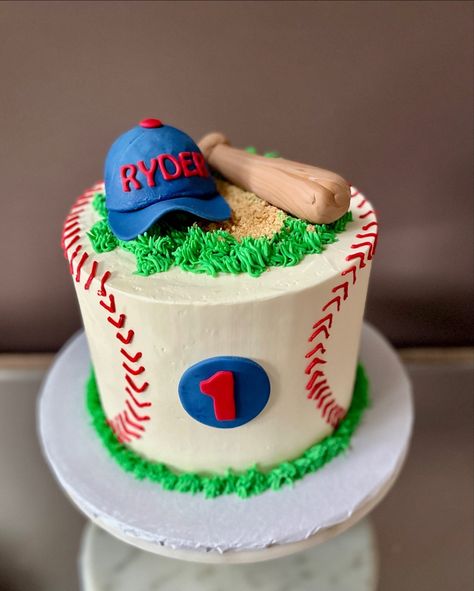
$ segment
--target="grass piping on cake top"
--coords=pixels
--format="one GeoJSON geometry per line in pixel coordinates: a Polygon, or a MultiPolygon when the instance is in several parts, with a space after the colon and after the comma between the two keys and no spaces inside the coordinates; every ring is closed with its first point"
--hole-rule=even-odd
{"type": "Polygon", "coordinates": [[[270,238],[263,236],[258,238],[248,237],[238,240],[225,230],[204,231],[197,223],[190,223],[190,218],[184,214],[173,216],[172,221],[161,221],[153,226],[150,230],[130,241],[124,241],[117,239],[110,228],[106,216],[104,193],[96,193],[93,202],[93,206],[102,218],[91,227],[88,233],[94,251],[98,253],[110,252],[118,247],[133,254],[136,260],[136,273],[145,276],[166,271],[175,266],[192,273],[203,273],[213,276],[223,273],[237,274],[245,273],[257,278],[270,267],[287,267],[297,265],[306,255],[322,253],[326,246],[337,241],[337,234],[344,231],[348,222],[353,219],[350,211],[335,222],[328,224],[312,225],[303,220],[288,216],[285,220],[281,229],[270,238]]]}
{"type": "MultiPolygon", "coordinates": [[[[175,266],[179,267],[185,271],[216,276],[220,273],[238,274],[245,273],[253,277],[258,277],[270,267],[287,267],[296,265],[307,255],[321,253],[328,245],[337,241],[337,234],[344,231],[348,222],[352,221],[352,215],[349,210],[338,220],[329,224],[311,224],[304,220],[287,215],[280,230],[271,236],[236,238],[227,231],[222,229],[204,230],[193,218],[186,214],[174,214],[157,223],[145,233],[130,241],[122,241],[114,235],[108,224],[104,193],[97,192],[93,200],[93,206],[101,219],[90,228],[88,235],[94,250],[98,253],[108,252],[120,248],[134,255],[136,262],[136,274],[147,276],[166,271],[175,266]]],[[[267,152],[263,155],[271,158],[278,157],[278,152],[267,152]]],[[[257,153],[256,148],[250,147],[246,151],[257,153]]]]}
{"type": "Polygon", "coordinates": [[[334,432],[321,441],[311,446],[295,459],[283,462],[268,471],[264,471],[255,466],[243,472],[228,471],[225,475],[206,475],[188,472],[175,472],[162,463],[146,459],[119,442],[114,432],[108,424],[101,403],[93,370],[86,386],[86,403],[94,428],[111,457],[125,470],[141,481],[145,479],[159,484],[166,490],[195,494],[202,493],[207,498],[214,498],[222,495],[235,494],[244,499],[271,490],[278,490],[287,485],[291,485],[305,476],[320,469],[331,460],[349,449],[352,437],[369,403],[369,385],[367,376],[362,366],[358,364],[352,402],[346,415],[334,432]]]}

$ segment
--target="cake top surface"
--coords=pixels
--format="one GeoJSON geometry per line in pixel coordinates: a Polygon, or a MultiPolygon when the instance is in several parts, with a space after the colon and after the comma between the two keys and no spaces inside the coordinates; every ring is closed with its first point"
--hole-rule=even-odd
{"type": "Polygon", "coordinates": [[[136,240],[119,242],[107,227],[103,185],[99,184],[85,194],[91,195],[80,214],[81,238],[90,254],[90,259],[111,272],[109,281],[116,290],[134,294],[142,299],[179,304],[226,305],[249,301],[267,300],[292,291],[300,291],[310,288],[314,283],[330,280],[349,265],[347,257],[352,254],[352,246],[365,231],[364,227],[374,218],[370,203],[354,189],[356,196],[351,202],[351,207],[345,216],[353,221],[344,222],[344,231],[337,232],[317,224],[314,230],[308,229],[308,223],[287,214],[283,221],[282,228],[270,238],[264,236],[238,239],[223,229],[202,230],[206,222],[180,223],[176,218],[176,225],[160,223],[136,240]],[[242,262],[242,268],[229,272],[228,267],[235,261],[242,262]],[[306,251],[307,246],[319,245],[316,254],[311,254],[306,251]],[[215,244],[224,249],[224,254],[219,254],[215,244]],[[322,246],[318,240],[326,241],[322,246]],[[187,266],[185,273],[181,265],[187,266]],[[242,261],[249,266],[244,268],[242,261]]]}
{"type": "MultiPolygon", "coordinates": [[[[94,197],[83,217],[83,228],[95,253],[116,268],[116,280],[122,282],[124,289],[134,288],[140,293],[142,280],[148,281],[145,292],[162,291],[165,284],[175,286],[181,282],[183,271],[187,277],[182,284],[208,287],[206,280],[200,281],[197,276],[219,277],[219,288],[228,289],[226,277],[246,276],[251,279],[258,277],[263,297],[270,297],[274,289],[287,289],[292,282],[289,278],[294,275],[295,286],[304,287],[300,270],[292,274],[289,269],[307,262],[321,278],[334,270],[335,263],[326,254],[329,246],[334,245],[351,229],[353,216],[350,206],[350,187],[341,177],[330,171],[284,159],[275,153],[257,154],[254,148],[242,150],[230,146],[224,135],[217,133],[208,134],[197,143],[183,131],[149,117],[117,138],[106,155],[104,184],[96,185],[94,197]],[[286,274],[280,273],[284,285],[278,286],[277,269],[286,269],[286,274]],[[268,281],[269,293],[262,278],[272,270],[272,276],[268,281]]],[[[240,279],[238,290],[231,284],[237,298],[240,287],[244,292],[253,289],[240,279]]]]}

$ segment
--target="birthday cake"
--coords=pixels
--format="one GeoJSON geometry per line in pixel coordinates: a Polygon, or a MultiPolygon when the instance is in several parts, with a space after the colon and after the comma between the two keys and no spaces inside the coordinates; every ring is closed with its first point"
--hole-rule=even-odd
{"type": "Polygon", "coordinates": [[[105,449],[118,464],[137,478],[151,480],[167,489],[215,496],[232,493],[245,497],[288,484],[311,473],[347,449],[368,401],[368,382],[362,367],[358,365],[358,350],[369,276],[377,238],[377,222],[372,207],[362,194],[334,173],[280,158],[275,154],[257,155],[253,149],[239,150],[230,146],[220,134],[209,134],[197,145],[187,134],[156,119],[147,119],[115,140],[106,158],[104,181],[93,186],[76,200],[64,224],[62,243],[77,293],[93,366],[86,388],[85,403],[91,424],[91,437],[100,437],[105,449]]]}

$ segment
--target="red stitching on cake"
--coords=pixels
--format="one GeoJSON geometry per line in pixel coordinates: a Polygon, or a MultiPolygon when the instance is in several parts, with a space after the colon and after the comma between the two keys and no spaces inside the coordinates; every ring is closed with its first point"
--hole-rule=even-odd
{"type": "Polygon", "coordinates": [[[66,246],[64,248],[64,254],[67,259],[67,254],[69,249],[79,240],[79,236],[75,236],[71,242],[66,246]]]}
{"type": "Polygon", "coordinates": [[[336,404],[335,399],[331,398],[324,406],[322,410],[322,417],[325,418],[326,418],[326,414],[329,409],[332,406],[336,404]]]}
{"type": "Polygon", "coordinates": [[[362,248],[366,245],[369,249],[369,251],[367,255],[368,260],[370,260],[373,258],[373,254],[374,244],[370,242],[366,241],[368,242],[363,242],[351,245],[351,249],[355,249],[362,248]]]}
{"type": "MultiPolygon", "coordinates": [[[[329,397],[333,395],[331,394],[333,393],[329,392],[323,396],[319,397],[321,395],[322,391],[321,391],[318,396],[317,398],[319,398],[317,405],[317,408],[320,409],[324,401],[325,400],[329,397]]],[[[328,388],[329,390],[329,387],[328,388]]]]}
{"type": "Polygon", "coordinates": [[[330,313],[328,314],[313,324],[313,328],[316,328],[321,324],[328,322],[328,327],[329,329],[332,327],[333,315],[334,314],[330,313]]]}
{"type": "MultiPolygon", "coordinates": [[[[81,230],[80,219],[81,213],[85,211],[85,206],[91,202],[97,190],[103,191],[103,183],[98,183],[91,189],[78,198],[74,204],[63,225],[61,243],[65,257],[68,261],[71,274],[74,275],[74,261],[82,250],[82,255],[75,270],[75,280],[80,284],[82,270],[90,254],[85,250],[80,242],[80,234],[81,230]],[[75,244],[75,248],[69,258],[69,251],[75,244]],[[70,241],[66,246],[66,240],[70,241]]],[[[125,401],[125,409],[113,418],[106,420],[119,442],[131,442],[133,438],[140,438],[145,428],[134,421],[144,422],[150,420],[150,416],[139,414],[134,408],[127,397],[125,401]],[[135,428],[139,433],[133,432],[135,428]]],[[[97,293],[99,297],[99,303],[109,314],[115,314],[117,310],[115,295],[107,293],[106,284],[111,275],[110,271],[106,270],[102,275],[97,293]]],[[[97,274],[99,263],[93,260],[88,276],[83,286],[87,292],[97,274]]],[[[116,328],[120,329],[126,324],[126,314],[120,313],[118,319],[107,315],[107,322],[116,328]]],[[[149,382],[145,381],[140,387],[126,374],[125,374],[126,383],[139,394],[143,393],[149,386],[149,382]]],[[[134,396],[127,384],[125,390],[129,397],[138,408],[152,407],[152,403],[148,401],[140,402],[134,396]]],[[[135,363],[142,358],[142,351],[134,354],[127,352],[125,348],[120,348],[121,354],[131,363],[135,363]]],[[[131,328],[126,335],[116,332],[116,338],[125,344],[129,344],[134,336],[134,332],[131,328]]],[[[131,375],[140,375],[146,371],[143,364],[135,369],[123,362],[124,369],[131,375]]]]}
{"type": "Polygon", "coordinates": [[[129,425],[142,431],[144,431],[144,427],[132,421],[129,416],[127,411],[125,410],[124,409],[123,414],[126,423],[130,424],[129,425]]]}
{"type": "Polygon", "coordinates": [[[337,297],[332,298],[329,302],[325,304],[322,309],[324,311],[326,311],[328,307],[329,307],[335,303],[337,304],[337,311],[339,312],[341,304],[341,300],[340,296],[335,296],[337,297]]]}
{"type": "Polygon", "coordinates": [[[110,313],[113,314],[117,311],[116,310],[115,299],[113,294],[109,294],[108,299],[109,297],[109,301],[108,303],[104,300],[100,300],[100,305],[110,313]]]}
{"type": "Polygon", "coordinates": [[[356,268],[354,265],[352,266],[341,273],[342,276],[344,276],[349,273],[351,272],[353,275],[353,286],[356,282],[356,268]]]}
{"type": "Polygon", "coordinates": [[[126,351],[125,349],[121,348],[120,351],[130,362],[134,363],[138,361],[142,356],[142,352],[138,352],[134,355],[133,356],[126,351]]]}
{"type": "Polygon", "coordinates": [[[125,314],[120,314],[118,321],[113,318],[110,316],[107,317],[107,321],[115,327],[119,329],[123,327],[125,322],[126,317],[125,314]]]}
{"type": "MultiPolygon", "coordinates": [[[[314,398],[315,401],[318,401],[323,393],[324,392],[329,391],[329,394],[324,397],[325,398],[329,395],[331,394],[329,385],[327,384],[325,384],[318,392],[316,396],[314,398]]],[[[316,407],[319,408],[319,406],[316,407]]]]}
{"type": "Polygon", "coordinates": [[[347,298],[348,296],[348,291],[349,285],[347,281],[337,286],[332,289],[332,293],[336,293],[339,289],[343,289],[343,298],[344,302],[347,298]]]}
{"type": "MultiPolygon", "coordinates": [[[[305,374],[310,376],[306,384],[307,398],[316,402],[316,408],[320,410],[321,417],[329,424],[335,428],[346,414],[346,410],[338,404],[325,374],[320,368],[327,362],[323,357],[327,350],[319,341],[316,346],[305,354],[305,358],[311,360],[305,369],[305,374]]],[[[344,279],[347,275],[352,274],[352,286],[357,282],[357,271],[366,267],[366,256],[369,261],[374,257],[377,244],[378,236],[377,232],[378,224],[376,220],[372,220],[361,227],[364,234],[360,232],[356,234],[356,241],[349,247],[356,251],[346,256],[346,262],[357,261],[359,265],[354,264],[342,271],[340,275],[344,279]],[[367,232],[373,228],[374,232],[367,232]]],[[[322,314],[335,304],[339,313],[343,302],[348,298],[350,285],[348,280],[331,288],[331,294],[338,294],[321,307],[322,314]],[[338,293],[341,289],[342,293],[338,293]]],[[[333,314],[332,312],[321,317],[313,326],[314,331],[308,339],[310,343],[320,334],[324,334],[325,340],[330,340],[330,332],[333,322],[333,314]]],[[[361,220],[375,214],[374,210],[370,209],[368,211],[358,214],[358,219],[361,220]]],[[[362,209],[369,203],[363,196],[355,208],[362,209]]],[[[359,195],[359,190],[351,188],[351,197],[353,198],[359,195]]]]}
{"type": "Polygon", "coordinates": [[[309,380],[306,385],[306,389],[309,390],[311,390],[314,384],[314,383],[318,377],[324,376],[324,374],[322,371],[318,370],[317,370],[313,372],[309,380]]]}
{"type": "Polygon", "coordinates": [[[329,337],[329,331],[326,325],[322,325],[318,327],[316,331],[312,333],[312,334],[307,341],[312,342],[316,337],[319,333],[323,332],[325,334],[325,338],[328,339],[329,337]]]}
{"type": "MultiPolygon", "coordinates": [[[[79,220],[80,216],[80,214],[76,214],[72,215],[68,215],[66,218],[64,226],[66,225],[68,223],[74,220],[79,220]]],[[[63,226],[63,231],[64,229],[64,227],[63,226]]]]}
{"type": "Polygon", "coordinates": [[[131,437],[138,438],[136,439],[140,438],[140,435],[134,432],[129,430],[123,417],[122,413],[118,415],[118,418],[122,427],[124,432],[131,437]]]}
{"type": "Polygon", "coordinates": [[[64,241],[79,233],[80,231],[80,227],[76,227],[76,228],[70,231],[69,233],[65,234],[64,235],[64,241]]]}
{"type": "Polygon", "coordinates": [[[108,294],[105,288],[105,285],[111,274],[110,271],[106,271],[102,277],[101,280],[100,284],[100,288],[98,291],[98,295],[102,297],[108,294]]]}
{"type": "Polygon", "coordinates": [[[79,252],[82,248],[82,245],[78,245],[72,254],[71,258],[69,262],[69,270],[71,275],[73,275],[74,271],[73,270],[73,263],[75,258],[79,252]]]}
{"type": "Polygon", "coordinates": [[[378,227],[378,223],[379,222],[373,221],[368,224],[363,226],[362,229],[363,231],[367,231],[372,227],[378,227]]]}
{"type": "Polygon", "coordinates": [[[127,386],[125,389],[126,391],[132,399],[135,404],[140,408],[150,407],[151,406],[151,402],[145,401],[146,402],[141,402],[137,400],[131,391],[127,386]]]}
{"type": "Polygon", "coordinates": [[[117,332],[116,334],[116,338],[122,342],[124,344],[128,344],[132,341],[134,334],[134,332],[131,328],[128,332],[126,337],[124,337],[121,333],[117,332]]]}
{"type": "MultiPolygon", "coordinates": [[[[74,221],[67,220],[68,223],[65,224],[63,230],[65,232],[67,232],[73,228],[80,225],[79,224],[77,217],[74,221]]],[[[63,239],[67,238],[64,235],[63,239]]]]}
{"type": "Polygon", "coordinates": [[[78,282],[80,281],[81,271],[83,265],[88,258],[89,256],[87,252],[84,252],[80,260],[76,269],[75,281],[78,282]]]}
{"type": "Polygon", "coordinates": [[[322,343],[318,343],[312,350],[305,355],[306,358],[310,358],[311,357],[315,354],[320,351],[321,351],[323,355],[326,351],[322,343]]]}
{"type": "Polygon", "coordinates": [[[327,386],[327,381],[328,380],[324,379],[321,381],[316,383],[313,387],[309,393],[307,397],[311,399],[315,396],[316,392],[317,393],[316,398],[317,399],[321,392],[325,389],[329,389],[329,386],[327,386]]]}
{"type": "Polygon", "coordinates": [[[148,388],[149,384],[149,383],[145,381],[140,387],[136,385],[136,384],[131,377],[127,374],[125,374],[125,378],[128,383],[133,390],[137,393],[142,393],[148,388]]]}
{"type": "Polygon", "coordinates": [[[85,284],[84,283],[84,288],[85,290],[89,290],[91,284],[96,274],[96,272],[98,267],[98,263],[97,261],[93,261],[92,267],[88,278],[85,284]]]}
{"type": "Polygon", "coordinates": [[[346,257],[346,261],[350,262],[351,261],[357,259],[359,260],[359,269],[361,269],[365,267],[366,266],[365,261],[365,254],[361,252],[357,252],[349,255],[346,257]]]}
{"type": "Polygon", "coordinates": [[[128,366],[126,362],[123,362],[122,365],[127,372],[134,376],[139,375],[145,371],[145,370],[144,366],[140,366],[138,369],[134,369],[128,366]]]}
{"type": "Polygon", "coordinates": [[[305,373],[309,375],[316,364],[325,364],[326,362],[327,361],[318,357],[315,357],[308,365],[305,370],[305,373]]]}
{"type": "Polygon", "coordinates": [[[141,421],[147,421],[151,418],[147,415],[139,415],[136,411],[132,406],[129,400],[125,400],[126,404],[130,411],[133,415],[136,420],[141,421]]]}
{"type": "Polygon", "coordinates": [[[126,436],[123,432],[123,430],[118,419],[118,417],[116,417],[111,421],[109,423],[113,428],[115,435],[116,433],[117,438],[120,443],[127,442],[131,442],[131,439],[126,436]]]}

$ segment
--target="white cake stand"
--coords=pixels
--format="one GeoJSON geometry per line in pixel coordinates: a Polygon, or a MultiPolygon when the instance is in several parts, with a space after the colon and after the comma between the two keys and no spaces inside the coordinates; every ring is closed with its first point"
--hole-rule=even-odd
{"type": "Polygon", "coordinates": [[[108,588],[117,591],[151,591],[156,588],[162,591],[190,590],[195,591],[218,591],[227,588],[240,591],[273,591],[280,589],[295,591],[375,591],[378,577],[378,565],[376,540],[372,526],[367,517],[347,531],[325,543],[296,554],[275,561],[236,565],[212,565],[200,563],[184,563],[140,550],[119,540],[91,523],[86,526],[82,541],[79,565],[82,591],[103,591],[108,588]]]}
{"type": "Polygon", "coordinates": [[[164,490],[155,483],[137,480],[122,470],[108,455],[90,424],[85,405],[84,385],[90,369],[90,361],[85,336],[81,333],[72,338],[58,355],[43,385],[38,411],[40,436],[46,457],[58,481],[78,507],[96,524],[124,542],[157,554],[191,561],[236,563],[253,562],[284,556],[327,540],[355,524],[381,500],[393,484],[402,466],[408,446],[413,422],[413,412],[410,383],[396,354],[384,338],[370,326],[363,326],[360,357],[370,378],[372,403],[353,438],[350,451],[294,485],[275,492],[271,491],[245,500],[232,495],[212,499],[164,490]]]}

